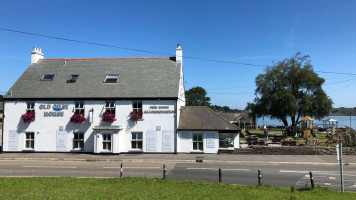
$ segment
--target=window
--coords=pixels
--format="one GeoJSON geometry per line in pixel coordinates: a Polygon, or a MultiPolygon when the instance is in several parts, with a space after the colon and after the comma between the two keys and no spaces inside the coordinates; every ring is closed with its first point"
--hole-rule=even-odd
{"type": "Polygon", "coordinates": [[[221,148],[225,148],[234,147],[234,134],[228,133],[220,133],[219,136],[219,147],[221,148]]]}
{"type": "Polygon", "coordinates": [[[133,111],[138,111],[138,110],[142,111],[142,101],[133,101],[133,111]]]}
{"type": "Polygon", "coordinates": [[[203,134],[201,133],[194,133],[193,136],[193,150],[199,150],[203,151],[203,134]]]}
{"type": "Polygon", "coordinates": [[[104,83],[117,83],[118,81],[119,75],[115,74],[111,74],[107,75],[105,80],[104,83]]]}
{"type": "Polygon", "coordinates": [[[26,133],[25,144],[25,148],[28,149],[34,149],[34,132],[26,132],[25,135],[26,133]]]}
{"type": "Polygon", "coordinates": [[[132,132],[131,148],[134,149],[142,150],[142,144],[143,140],[142,137],[143,133],[141,132],[132,132]]]}
{"type": "Polygon", "coordinates": [[[34,106],[35,108],[35,103],[33,102],[29,102],[25,103],[27,104],[26,114],[27,113],[35,111],[34,106]]]}
{"type": "Polygon", "coordinates": [[[75,149],[83,149],[84,147],[84,133],[76,132],[74,132],[73,147],[75,149]]]}
{"type": "Polygon", "coordinates": [[[111,114],[115,114],[115,102],[113,101],[107,101],[105,105],[105,111],[110,113],[111,114]]]}
{"type": "Polygon", "coordinates": [[[43,75],[43,76],[41,80],[46,81],[52,81],[54,79],[55,75],[56,74],[47,74],[43,75]]]}
{"type": "Polygon", "coordinates": [[[84,116],[84,102],[75,102],[75,114],[83,114],[84,116]]]}
{"type": "Polygon", "coordinates": [[[111,134],[103,134],[103,150],[106,151],[111,151],[111,134]]]}
{"type": "Polygon", "coordinates": [[[67,83],[75,83],[79,75],[71,75],[71,76],[67,81],[67,83]]]}

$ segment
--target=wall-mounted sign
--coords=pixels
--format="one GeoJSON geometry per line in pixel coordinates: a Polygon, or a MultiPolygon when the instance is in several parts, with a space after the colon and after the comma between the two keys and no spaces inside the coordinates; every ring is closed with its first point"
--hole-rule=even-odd
{"type": "Polygon", "coordinates": [[[206,147],[209,148],[215,148],[215,134],[213,133],[207,133],[206,136],[206,147]]]}
{"type": "Polygon", "coordinates": [[[67,143],[66,138],[67,132],[65,131],[56,131],[56,151],[66,151],[66,141],[67,143]]]}
{"type": "Polygon", "coordinates": [[[157,148],[157,135],[156,131],[152,130],[147,130],[146,133],[146,151],[149,152],[156,152],[157,148]]]}
{"type": "Polygon", "coordinates": [[[52,104],[54,105],[48,104],[41,104],[39,107],[40,110],[50,110],[52,107],[53,111],[54,112],[48,111],[44,112],[44,117],[62,117],[64,116],[64,112],[58,112],[64,110],[67,110],[68,108],[68,104],[52,104]]]}
{"type": "Polygon", "coordinates": [[[174,113],[174,109],[170,109],[170,106],[151,106],[150,105],[149,110],[145,110],[144,113],[147,114],[167,114],[174,113]]]}
{"type": "Polygon", "coordinates": [[[9,130],[9,132],[8,151],[18,151],[19,141],[19,135],[16,130],[9,130]]]}
{"type": "Polygon", "coordinates": [[[174,131],[172,130],[162,130],[162,152],[173,152],[174,150],[174,131]]]}

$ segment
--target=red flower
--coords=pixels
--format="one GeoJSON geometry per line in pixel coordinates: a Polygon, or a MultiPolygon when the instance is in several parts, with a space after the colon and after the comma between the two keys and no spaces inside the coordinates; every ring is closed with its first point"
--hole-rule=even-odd
{"type": "Polygon", "coordinates": [[[81,123],[85,121],[86,121],[86,119],[83,114],[80,114],[74,113],[72,117],[70,119],[71,122],[74,123],[81,123]]]}
{"type": "Polygon", "coordinates": [[[35,120],[35,111],[30,111],[30,112],[23,114],[21,117],[26,124],[27,122],[30,123],[35,120]]]}
{"type": "Polygon", "coordinates": [[[139,120],[140,119],[142,119],[143,114],[142,110],[138,110],[136,111],[132,111],[130,114],[131,121],[135,121],[135,122],[139,120]]]}
{"type": "Polygon", "coordinates": [[[115,121],[115,113],[111,113],[108,111],[107,111],[103,113],[103,119],[101,119],[105,122],[110,122],[111,123],[115,121]]]}

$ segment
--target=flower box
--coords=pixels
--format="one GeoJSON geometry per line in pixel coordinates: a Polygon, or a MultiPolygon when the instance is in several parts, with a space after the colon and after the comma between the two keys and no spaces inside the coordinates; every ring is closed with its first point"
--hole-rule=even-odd
{"type": "Polygon", "coordinates": [[[115,113],[111,113],[107,111],[103,113],[103,119],[101,119],[105,122],[110,122],[111,123],[115,121],[115,113]]]}
{"type": "Polygon", "coordinates": [[[23,114],[21,117],[25,123],[30,123],[35,120],[35,111],[30,111],[30,112],[23,114]]]}
{"type": "Polygon", "coordinates": [[[74,123],[81,123],[85,121],[86,121],[86,119],[83,114],[80,114],[74,113],[72,117],[70,119],[71,122],[74,123]]]}
{"type": "Polygon", "coordinates": [[[133,111],[130,113],[130,117],[131,121],[136,122],[140,119],[142,119],[143,113],[143,111],[141,110],[136,110],[138,111],[133,111]]]}

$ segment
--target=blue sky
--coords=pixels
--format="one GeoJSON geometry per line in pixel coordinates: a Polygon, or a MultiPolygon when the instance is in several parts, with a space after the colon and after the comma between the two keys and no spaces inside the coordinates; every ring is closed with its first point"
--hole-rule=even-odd
{"type": "MultiPolygon", "coordinates": [[[[0,59],[1,63],[0,84],[0,92],[7,92],[30,63],[30,53],[34,45],[40,47],[47,58],[115,57],[145,57],[174,56],[176,46],[179,42],[183,49],[183,56],[265,65],[271,65],[273,61],[277,61],[293,55],[298,51],[310,55],[315,71],[327,71],[343,73],[356,73],[356,1],[332,1],[328,0],[318,1],[283,1],[224,1],[188,0],[176,1],[158,0],[146,1],[142,0],[122,1],[97,0],[75,1],[30,1],[2,0],[0,4],[0,27],[47,35],[163,53],[164,55],[138,52],[51,39],[3,31],[0,31],[0,59]]],[[[183,58],[186,89],[198,86],[206,88],[212,104],[223,105],[241,109],[245,108],[247,102],[253,101],[255,85],[254,80],[257,75],[264,72],[264,67],[219,63],[183,58]]],[[[334,102],[334,107],[356,107],[356,75],[319,73],[326,81],[324,89],[334,102]]]]}

